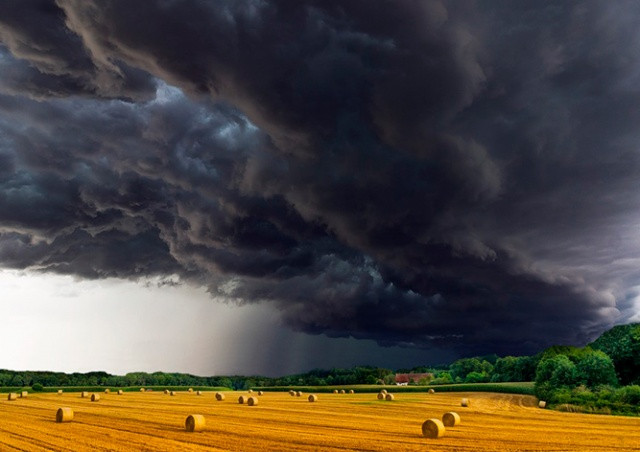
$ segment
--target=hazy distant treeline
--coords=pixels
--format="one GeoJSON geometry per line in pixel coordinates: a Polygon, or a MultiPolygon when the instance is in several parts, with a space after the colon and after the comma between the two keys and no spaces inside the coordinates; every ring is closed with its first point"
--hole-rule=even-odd
{"type": "Polygon", "coordinates": [[[152,373],[136,372],[120,376],[102,372],[72,373],[0,370],[0,387],[30,387],[99,386],[120,387],[143,386],[205,386],[244,389],[252,387],[287,386],[322,386],[368,384],[395,384],[395,373],[413,373],[430,374],[411,385],[535,381],[536,395],[552,404],[573,404],[590,407],[595,410],[612,408],[616,412],[637,412],[631,407],[640,405],[640,357],[640,323],[615,327],[604,333],[594,342],[586,347],[553,346],[534,356],[500,357],[495,355],[460,359],[448,365],[438,366],[427,366],[395,370],[370,366],[359,366],[348,369],[313,370],[306,373],[274,378],[259,376],[218,376],[204,377],[187,374],[156,372],[152,373]]]}
{"type": "Polygon", "coordinates": [[[304,374],[273,378],[258,376],[218,376],[204,377],[187,374],[157,372],[151,373],[139,372],[129,373],[123,376],[114,375],[104,372],[73,373],[69,374],[60,372],[34,371],[22,371],[0,370],[0,386],[21,387],[41,386],[46,387],[73,386],[101,386],[118,387],[141,386],[216,386],[237,389],[245,389],[251,387],[283,386],[292,385],[337,385],[360,384],[374,384],[384,381],[393,384],[395,374],[393,370],[367,366],[362,366],[348,369],[314,370],[304,374]]]}
{"type": "Polygon", "coordinates": [[[73,373],[69,374],[60,372],[36,371],[22,371],[0,370],[0,386],[28,386],[41,385],[45,387],[56,386],[104,386],[115,387],[164,385],[169,386],[217,386],[232,387],[236,380],[246,379],[246,377],[203,377],[186,374],[157,372],[153,373],[136,372],[127,374],[123,376],[113,375],[100,371],[84,373],[73,373]]]}

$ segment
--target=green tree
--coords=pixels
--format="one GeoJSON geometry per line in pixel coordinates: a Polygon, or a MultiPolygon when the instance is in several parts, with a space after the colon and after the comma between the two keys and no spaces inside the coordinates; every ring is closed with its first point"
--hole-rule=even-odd
{"type": "Polygon", "coordinates": [[[524,381],[520,379],[520,372],[518,366],[518,358],[512,356],[508,356],[503,358],[498,358],[494,366],[494,372],[492,377],[492,381],[497,382],[520,381],[524,381]]]}
{"type": "Polygon", "coordinates": [[[470,383],[481,383],[488,382],[489,380],[489,375],[485,372],[478,372],[475,371],[468,373],[466,377],[465,378],[465,382],[470,383]]]}
{"type": "Polygon", "coordinates": [[[565,389],[577,386],[578,382],[576,374],[576,365],[565,355],[555,355],[555,356],[543,359],[539,363],[536,371],[535,390],[537,396],[544,399],[551,400],[554,392],[560,389],[565,389]]]}
{"type": "Polygon", "coordinates": [[[626,385],[635,383],[640,385],[640,323],[617,326],[605,332],[591,344],[592,349],[600,350],[606,353],[612,359],[621,384],[626,385]]]}
{"type": "Polygon", "coordinates": [[[444,384],[448,384],[453,383],[453,378],[452,378],[450,373],[446,371],[440,371],[435,374],[435,377],[431,382],[432,385],[444,384]]]}
{"type": "Polygon", "coordinates": [[[553,346],[546,349],[538,355],[540,361],[560,355],[564,355],[570,359],[575,363],[581,356],[589,352],[585,348],[570,346],[553,346]]]}
{"type": "Polygon", "coordinates": [[[451,375],[454,380],[464,380],[470,372],[485,373],[489,375],[493,373],[493,366],[490,362],[476,358],[463,358],[452,363],[449,369],[451,375]]]}
{"type": "Polygon", "coordinates": [[[563,355],[559,355],[552,359],[555,365],[552,374],[550,382],[555,387],[575,387],[578,383],[576,365],[569,359],[563,355]]]}
{"type": "Polygon", "coordinates": [[[605,353],[599,350],[593,350],[589,349],[588,353],[581,356],[576,363],[576,377],[579,382],[592,389],[602,385],[618,386],[618,381],[614,365],[612,359],[605,353]]]}
{"type": "Polygon", "coordinates": [[[19,373],[15,373],[17,374],[14,374],[12,380],[11,380],[9,385],[12,386],[23,386],[26,384],[23,375],[19,373]]]}
{"type": "Polygon", "coordinates": [[[1,371],[0,374],[0,386],[8,386],[11,381],[13,377],[12,373],[5,371],[1,371]]]}

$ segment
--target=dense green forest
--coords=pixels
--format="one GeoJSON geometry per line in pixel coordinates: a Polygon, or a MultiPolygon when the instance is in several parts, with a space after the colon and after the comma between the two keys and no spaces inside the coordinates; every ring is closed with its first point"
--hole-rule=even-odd
{"type": "Polygon", "coordinates": [[[578,411],[621,414],[640,414],[640,323],[614,327],[601,335],[596,341],[584,348],[566,347],[552,347],[541,354],[540,359],[536,367],[535,382],[535,393],[539,398],[547,400],[553,407],[569,411],[578,411]]]}
{"type": "Polygon", "coordinates": [[[395,384],[395,373],[427,373],[432,374],[410,385],[441,385],[459,383],[491,383],[535,381],[535,395],[557,408],[574,411],[632,414],[640,414],[640,323],[612,327],[587,347],[553,346],[533,356],[513,356],[499,357],[495,355],[460,359],[448,365],[419,367],[393,370],[379,367],[361,366],[345,369],[315,370],[305,373],[274,378],[259,376],[223,376],[203,377],[186,374],[157,372],[151,373],[137,372],[119,376],[104,372],[72,373],[0,370],[0,387],[32,387],[35,391],[49,387],[82,386],[128,387],[137,386],[209,386],[245,389],[252,387],[315,386],[370,384],[395,384]]]}

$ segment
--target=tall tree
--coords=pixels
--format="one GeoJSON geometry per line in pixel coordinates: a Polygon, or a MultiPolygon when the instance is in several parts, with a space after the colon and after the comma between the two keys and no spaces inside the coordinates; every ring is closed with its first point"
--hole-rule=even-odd
{"type": "Polygon", "coordinates": [[[640,384],[640,322],[635,324],[621,325],[613,328],[604,333],[595,341],[591,344],[591,348],[603,351],[612,359],[621,384],[625,385],[630,384],[640,384]]]}

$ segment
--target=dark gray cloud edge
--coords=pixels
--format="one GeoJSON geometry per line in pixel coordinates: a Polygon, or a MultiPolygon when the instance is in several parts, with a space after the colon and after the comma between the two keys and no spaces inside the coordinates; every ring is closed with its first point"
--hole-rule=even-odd
{"type": "Polygon", "coordinates": [[[242,302],[272,302],[290,328],[311,333],[374,339],[384,345],[451,348],[464,353],[527,353],[555,343],[581,344],[611,325],[637,316],[639,170],[640,62],[638,58],[640,6],[633,2],[514,2],[380,1],[197,1],[143,2],[70,0],[1,3],[0,9],[0,264],[5,267],[74,274],[85,278],[166,276],[208,286],[212,294],[242,302]]]}

